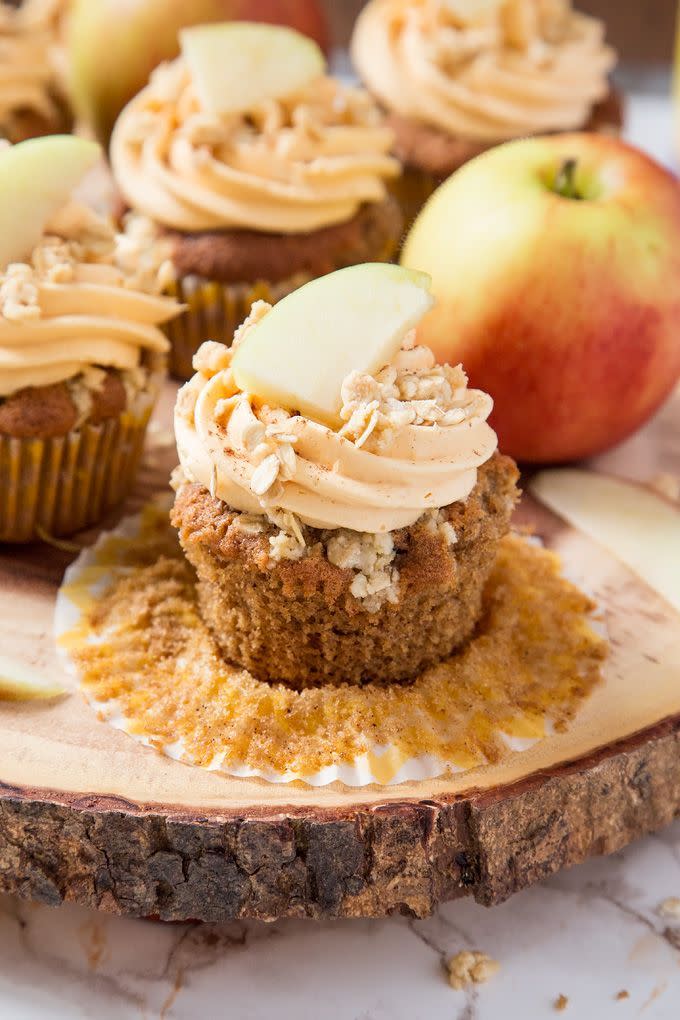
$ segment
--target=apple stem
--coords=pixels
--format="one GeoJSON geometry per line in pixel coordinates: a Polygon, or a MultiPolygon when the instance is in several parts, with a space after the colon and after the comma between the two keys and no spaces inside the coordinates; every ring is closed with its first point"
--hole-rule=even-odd
{"type": "Polygon", "coordinates": [[[577,167],[577,160],[574,158],[567,158],[562,164],[557,174],[554,187],[557,194],[569,199],[580,200],[582,197],[578,191],[575,178],[577,167]]]}

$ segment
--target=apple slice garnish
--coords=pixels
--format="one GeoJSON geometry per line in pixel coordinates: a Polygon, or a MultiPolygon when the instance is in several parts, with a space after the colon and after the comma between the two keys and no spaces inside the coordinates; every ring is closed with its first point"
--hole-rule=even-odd
{"type": "Polygon", "coordinates": [[[70,199],[72,192],[87,172],[101,157],[101,147],[96,143],[72,136],[54,135],[26,141],[0,150],[0,266],[24,260],[40,240],[45,226],[53,215],[70,199]]]}
{"type": "Polygon", "coordinates": [[[364,373],[373,373],[388,364],[400,348],[404,337],[431,307],[433,302],[429,289],[430,279],[426,274],[392,265],[375,263],[349,267],[312,281],[281,300],[245,336],[236,349],[232,362],[234,376],[239,388],[265,402],[303,413],[313,420],[334,427],[340,425],[341,389],[344,379],[354,370],[364,373]]]}
{"type": "Polygon", "coordinates": [[[575,469],[557,469],[540,472],[529,484],[530,491],[546,506],[613,554],[680,611],[680,508],[642,485],[575,469]]]}
{"type": "Polygon", "coordinates": [[[62,685],[51,680],[33,668],[6,656],[0,654],[0,701],[21,701],[48,700],[63,696],[68,692],[62,685]]]}
{"type": "Polygon", "coordinates": [[[184,30],[180,34],[182,53],[191,73],[200,102],[206,111],[220,115],[247,111],[267,100],[293,95],[324,72],[327,67],[323,53],[314,41],[289,28],[249,22],[198,25],[184,30]]]}

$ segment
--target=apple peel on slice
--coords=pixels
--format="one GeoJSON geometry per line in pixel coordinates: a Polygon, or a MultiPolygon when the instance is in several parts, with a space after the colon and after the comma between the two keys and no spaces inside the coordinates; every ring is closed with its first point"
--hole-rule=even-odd
{"type": "Polygon", "coordinates": [[[46,224],[57,211],[68,202],[73,191],[87,172],[101,158],[101,149],[97,143],[72,136],[54,135],[26,141],[0,150],[0,265],[4,267],[13,262],[25,260],[40,240],[46,224]]]}
{"type": "Polygon", "coordinates": [[[326,63],[323,53],[314,41],[290,28],[249,22],[197,25],[180,32],[182,54],[189,68],[201,104],[207,112],[219,115],[244,112],[253,108],[265,101],[293,95],[325,72],[326,63]]]}
{"type": "Polygon", "coordinates": [[[546,506],[613,554],[680,611],[680,508],[642,485],[576,469],[556,469],[540,472],[529,484],[530,491],[546,506]]]}
{"type": "Polygon", "coordinates": [[[270,404],[303,413],[313,420],[334,427],[341,425],[342,383],[352,371],[371,374],[387,365],[398,351],[405,336],[431,307],[434,302],[429,290],[430,279],[426,274],[389,264],[375,263],[349,267],[312,281],[281,300],[247,333],[235,351],[231,365],[237,385],[244,391],[270,404]]]}
{"type": "Polygon", "coordinates": [[[0,701],[9,701],[18,702],[55,699],[68,693],[64,686],[50,679],[30,666],[0,654],[0,701]]]}

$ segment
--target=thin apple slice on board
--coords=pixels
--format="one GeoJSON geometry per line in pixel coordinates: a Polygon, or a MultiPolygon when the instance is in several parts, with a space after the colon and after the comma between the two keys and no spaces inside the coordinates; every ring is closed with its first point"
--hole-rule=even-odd
{"type": "Polygon", "coordinates": [[[241,389],[265,401],[306,414],[313,420],[334,427],[340,425],[341,391],[343,380],[354,370],[370,374],[388,364],[400,348],[406,333],[416,325],[433,304],[428,275],[394,265],[374,263],[349,267],[312,281],[281,300],[246,335],[235,351],[232,364],[235,379],[241,389]]]}
{"type": "Polygon", "coordinates": [[[557,469],[540,472],[530,483],[529,489],[543,504],[607,549],[670,602],[676,609],[680,610],[680,508],[641,485],[575,469],[557,469]]]}
{"type": "Polygon", "coordinates": [[[182,53],[189,67],[201,103],[208,112],[219,115],[248,111],[264,101],[293,95],[324,72],[326,65],[323,53],[314,41],[289,28],[249,22],[228,23],[201,25],[185,29],[180,34],[182,53]]]}
{"type": "Polygon", "coordinates": [[[0,654],[0,701],[28,701],[53,699],[64,695],[68,692],[62,685],[48,679],[45,675],[24,663],[0,654]]]}
{"type": "Polygon", "coordinates": [[[25,259],[41,238],[46,223],[69,199],[74,189],[88,171],[101,158],[101,149],[96,143],[72,136],[54,135],[26,141],[0,150],[0,265],[4,266],[25,259]]]}

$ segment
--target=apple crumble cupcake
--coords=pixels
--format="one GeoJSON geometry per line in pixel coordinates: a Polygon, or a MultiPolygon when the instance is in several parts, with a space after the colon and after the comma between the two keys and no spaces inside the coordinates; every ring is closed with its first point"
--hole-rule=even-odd
{"type": "Polygon", "coordinates": [[[69,131],[73,122],[60,69],[59,46],[59,28],[65,5],[64,0],[24,0],[22,4],[0,2],[0,136],[15,144],[29,138],[69,131]]]}
{"type": "MultiPolygon", "coordinates": [[[[319,684],[406,681],[451,653],[472,634],[481,612],[483,590],[518,494],[515,463],[496,452],[496,436],[486,421],[493,403],[485,393],[468,389],[463,368],[437,364],[428,348],[414,346],[414,331],[399,339],[393,358],[373,373],[351,371],[341,384],[339,428],[257,397],[237,385],[233,358],[271,313],[270,305],[258,301],[234,339],[233,348],[214,342],[203,344],[194,359],[196,374],[179,394],[174,420],[181,466],[174,478],[176,497],[172,518],[187,558],[196,569],[200,611],[227,660],[249,670],[254,676],[300,689],[319,684]]],[[[342,318],[341,307],[327,312],[342,318]]]]}
{"type": "Polygon", "coordinates": [[[362,80],[388,113],[388,122],[396,136],[394,152],[404,165],[404,174],[394,185],[408,225],[432,192],[461,165],[494,145],[526,135],[583,129],[618,134],[622,124],[621,98],[612,90],[608,77],[616,62],[614,51],[604,43],[604,25],[598,20],[575,11],[570,0],[491,0],[482,4],[459,0],[370,0],[357,21],[351,47],[353,61],[362,80]]]}
{"type": "MultiPolygon", "coordinates": [[[[223,113],[219,98],[236,91],[223,88],[213,104],[202,79],[203,63],[186,55],[157,69],[147,87],[123,110],[114,129],[111,146],[112,168],[126,205],[147,219],[149,242],[162,246],[176,273],[171,292],[187,305],[187,311],[170,325],[171,372],[184,380],[192,375],[191,358],[207,336],[228,342],[256,299],[272,303],[309,280],[337,268],[367,261],[390,260],[398,247],[403,223],[398,205],[388,194],[386,184],[400,173],[400,163],[389,154],[394,139],[373,100],[362,90],[351,88],[325,74],[323,56],[318,50],[314,73],[301,84],[298,77],[292,87],[244,95],[241,107],[223,113]]],[[[274,47],[280,39],[298,38],[294,46],[317,47],[288,29],[234,24],[209,27],[223,36],[226,29],[268,32],[274,47]]],[[[269,62],[288,69],[297,67],[297,56],[269,62]]],[[[233,63],[229,48],[216,51],[226,65],[233,63]]]]}
{"type": "Polygon", "coordinates": [[[38,242],[0,270],[0,542],[21,542],[70,534],[95,522],[125,497],[134,479],[149,417],[165,370],[168,342],[160,327],[181,309],[174,300],[159,295],[164,277],[159,267],[146,263],[144,253],[134,249],[129,238],[116,234],[111,224],[80,204],[69,202],[49,219],[38,242]]]}

